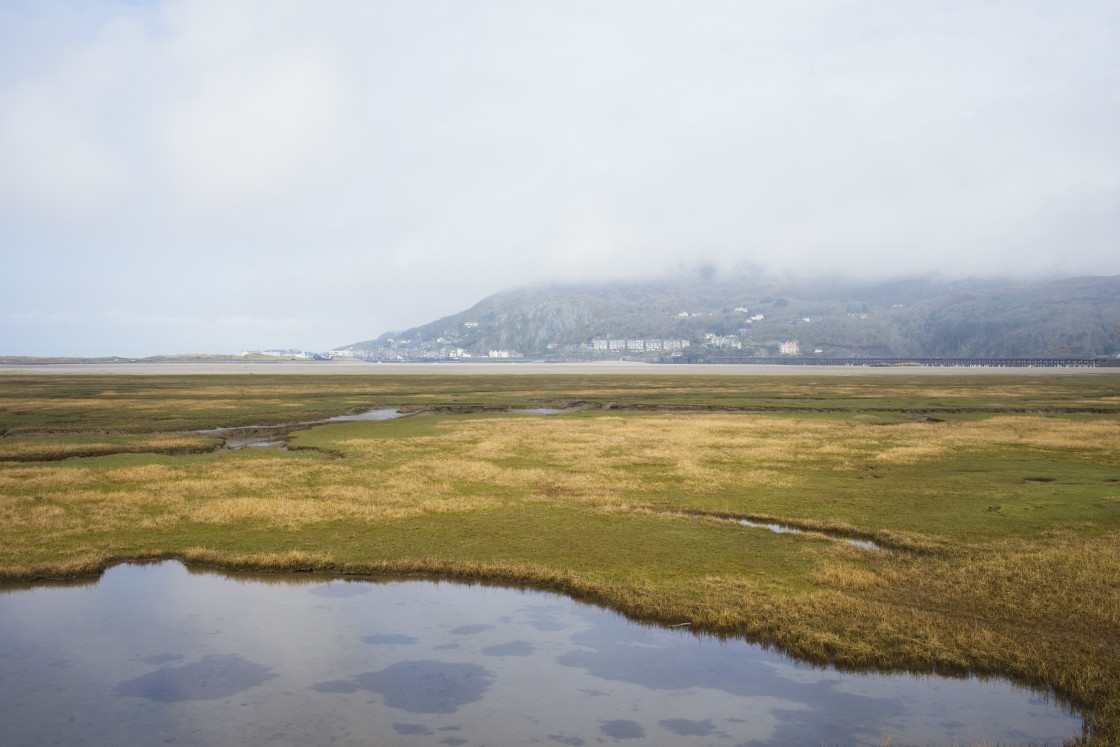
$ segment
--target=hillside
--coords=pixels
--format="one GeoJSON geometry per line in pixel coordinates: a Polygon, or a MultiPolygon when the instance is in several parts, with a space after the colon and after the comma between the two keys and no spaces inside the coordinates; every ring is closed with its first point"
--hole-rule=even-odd
{"type": "MultiPolygon", "coordinates": [[[[688,340],[691,351],[718,350],[743,355],[776,356],[783,342],[797,340],[801,354],[833,356],[1114,356],[1120,353],[1120,280],[1119,276],[1071,278],[1045,282],[1014,284],[996,281],[946,281],[924,278],[885,283],[823,282],[785,282],[756,278],[712,281],[688,280],[628,284],[564,285],[512,290],[490,296],[469,309],[422,326],[353,344],[352,348],[381,359],[485,356],[493,350],[534,357],[617,357],[622,351],[593,351],[593,339],[688,340]]],[[[663,352],[648,351],[637,355],[655,359],[663,352]]]]}

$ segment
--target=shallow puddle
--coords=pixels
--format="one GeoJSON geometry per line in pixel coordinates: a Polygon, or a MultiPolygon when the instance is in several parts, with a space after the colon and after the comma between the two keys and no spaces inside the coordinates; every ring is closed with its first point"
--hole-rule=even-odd
{"type": "Polygon", "coordinates": [[[355,414],[336,416],[319,421],[313,421],[305,424],[316,424],[336,422],[371,421],[377,421],[393,419],[405,416],[399,410],[390,408],[372,410],[355,414]]]}
{"type": "MultiPolygon", "coordinates": [[[[198,431],[200,433],[219,436],[225,440],[219,450],[237,450],[247,448],[285,448],[286,438],[291,431],[304,429],[317,425],[341,422],[378,421],[400,418],[409,415],[394,408],[382,408],[354,414],[337,416],[313,421],[301,421],[278,425],[258,425],[216,428],[198,431]]],[[[574,409],[544,408],[511,409],[508,413],[544,416],[568,413],[579,411],[574,409]]]]}
{"type": "Polygon", "coordinates": [[[692,518],[696,519],[707,518],[714,518],[719,521],[733,523],[747,527],[764,529],[781,534],[811,534],[834,541],[846,542],[865,549],[884,550],[882,546],[871,540],[860,539],[822,531],[816,531],[812,532],[793,526],[776,522],[768,522],[754,521],[742,518],[720,517],[712,517],[700,514],[693,514],[692,518]]]}
{"type": "MultiPolygon", "coordinates": [[[[767,522],[756,522],[745,519],[731,519],[740,525],[756,528],[764,528],[776,533],[806,534],[806,531],[799,528],[779,523],[767,522]]],[[[865,540],[838,535],[833,535],[826,532],[817,532],[819,534],[835,541],[842,541],[866,549],[882,550],[881,546],[870,540],[865,540]]]]}
{"type": "Polygon", "coordinates": [[[1005,681],[846,673],[804,665],[758,646],[632,623],[616,614],[549,593],[456,583],[319,580],[312,576],[233,576],[188,570],[175,561],[156,565],[112,567],[96,585],[8,590],[0,598],[0,744],[88,743],[121,745],[158,743],[479,745],[537,743],[575,746],[608,743],[693,745],[786,744],[1058,744],[1081,733],[1081,720],[1048,699],[1005,681]]]}
{"type": "Polygon", "coordinates": [[[292,431],[305,429],[317,425],[339,422],[378,421],[393,419],[406,416],[397,409],[378,409],[349,415],[344,415],[313,421],[301,421],[278,425],[256,425],[208,429],[197,432],[223,438],[223,443],[219,450],[237,450],[247,448],[285,448],[287,435],[292,431]]]}

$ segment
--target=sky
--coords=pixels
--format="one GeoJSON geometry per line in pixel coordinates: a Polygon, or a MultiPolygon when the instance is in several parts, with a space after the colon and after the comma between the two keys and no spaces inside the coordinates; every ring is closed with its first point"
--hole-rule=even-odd
{"type": "Polygon", "coordinates": [[[146,355],[293,348],[320,351],[453,314],[502,289],[546,283],[651,279],[712,266],[727,277],[741,271],[880,279],[923,275],[1026,278],[1120,274],[1120,9],[1115,0],[835,0],[392,0],[6,0],[0,4],[0,355],[146,355]]]}

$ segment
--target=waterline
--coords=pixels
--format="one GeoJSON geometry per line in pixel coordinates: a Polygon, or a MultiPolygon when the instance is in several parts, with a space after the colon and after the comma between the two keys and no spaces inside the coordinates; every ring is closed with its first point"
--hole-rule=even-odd
{"type": "Polygon", "coordinates": [[[7,744],[83,741],[117,745],[150,744],[153,737],[190,743],[299,744],[517,744],[531,742],[585,745],[624,739],[629,743],[694,745],[754,741],[764,744],[1005,743],[1059,743],[1081,733],[1081,720],[1044,696],[1001,680],[851,673],[801,663],[759,646],[635,623],[614,613],[552,593],[446,582],[334,580],[303,574],[295,576],[205,573],[168,562],[146,566],[122,565],[108,570],[97,585],[81,588],[37,588],[0,594],[0,739],[7,744]]]}

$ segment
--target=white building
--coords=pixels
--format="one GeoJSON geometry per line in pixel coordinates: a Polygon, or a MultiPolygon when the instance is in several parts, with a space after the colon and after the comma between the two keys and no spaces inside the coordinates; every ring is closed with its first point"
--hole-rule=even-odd
{"type": "Polygon", "coordinates": [[[690,346],[689,340],[680,339],[676,340],[656,339],[630,339],[596,338],[591,341],[591,348],[596,351],[623,351],[640,352],[679,349],[690,346]]]}
{"type": "Polygon", "coordinates": [[[728,347],[741,349],[741,344],[738,340],[731,336],[720,336],[713,333],[705,333],[705,344],[714,347],[728,347]]]}

